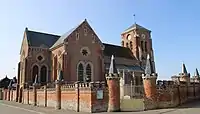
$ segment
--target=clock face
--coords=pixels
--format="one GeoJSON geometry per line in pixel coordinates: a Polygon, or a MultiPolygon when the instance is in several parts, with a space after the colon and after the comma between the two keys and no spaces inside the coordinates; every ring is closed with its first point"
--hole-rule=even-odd
{"type": "Polygon", "coordinates": [[[131,35],[128,35],[127,39],[130,40],[131,40],[131,35]]]}
{"type": "Polygon", "coordinates": [[[146,37],[145,34],[142,34],[142,38],[145,38],[146,37]]]}

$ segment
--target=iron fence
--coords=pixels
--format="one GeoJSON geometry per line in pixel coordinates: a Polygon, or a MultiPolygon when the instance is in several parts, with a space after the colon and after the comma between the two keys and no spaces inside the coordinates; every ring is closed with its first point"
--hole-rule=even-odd
{"type": "Polygon", "coordinates": [[[125,98],[123,97],[127,96],[131,98],[139,97],[143,97],[144,95],[144,89],[143,85],[138,85],[124,84],[126,85],[121,85],[120,88],[120,94],[121,98],[125,98]]]}

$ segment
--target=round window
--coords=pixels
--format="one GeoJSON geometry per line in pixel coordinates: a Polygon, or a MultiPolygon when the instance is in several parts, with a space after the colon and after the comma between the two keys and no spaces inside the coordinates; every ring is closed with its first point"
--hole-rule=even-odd
{"type": "Polygon", "coordinates": [[[36,58],[40,61],[44,60],[43,59],[43,57],[41,55],[36,58]]]}

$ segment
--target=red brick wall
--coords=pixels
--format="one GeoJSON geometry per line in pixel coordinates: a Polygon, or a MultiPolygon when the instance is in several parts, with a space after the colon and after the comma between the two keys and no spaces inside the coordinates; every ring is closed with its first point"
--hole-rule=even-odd
{"type": "Polygon", "coordinates": [[[172,96],[169,90],[167,90],[161,89],[163,90],[158,90],[159,94],[158,97],[158,102],[168,102],[172,100],[172,96]]]}
{"type": "Polygon", "coordinates": [[[23,92],[23,100],[22,100],[24,104],[28,104],[28,90],[24,89],[23,92]]]}
{"type": "Polygon", "coordinates": [[[40,106],[44,106],[45,102],[45,96],[44,92],[45,94],[44,89],[38,89],[37,92],[37,105],[40,106]]]}
{"type": "Polygon", "coordinates": [[[92,94],[92,98],[91,99],[92,103],[91,104],[92,108],[92,112],[103,112],[107,111],[108,105],[108,98],[109,100],[108,92],[107,88],[103,88],[103,99],[97,99],[97,90],[93,91],[92,94]]]}
{"type": "Polygon", "coordinates": [[[56,93],[55,88],[49,88],[51,89],[47,89],[47,107],[55,107],[56,105],[56,93]]]}
{"type": "MultiPolygon", "coordinates": [[[[84,112],[98,112],[107,111],[108,97],[108,93],[107,88],[103,87],[98,89],[103,89],[104,93],[103,94],[104,98],[99,100],[97,98],[97,88],[85,87],[80,87],[79,90],[79,111],[84,112]]],[[[78,99],[77,101],[78,96],[78,92],[74,85],[74,87],[72,88],[63,88],[61,92],[61,106],[63,109],[67,109],[77,111],[78,103],[78,99]]]]}
{"type": "Polygon", "coordinates": [[[62,89],[61,92],[61,108],[66,109],[68,109],[76,111],[77,107],[76,109],[77,105],[77,94],[75,90],[76,89],[70,89],[72,90],[68,89],[62,89]]]}
{"type": "Polygon", "coordinates": [[[34,100],[34,94],[33,89],[30,89],[29,92],[29,103],[32,104],[33,104],[34,100]]]}
{"type": "MultiPolygon", "coordinates": [[[[67,86],[63,87],[62,85],[61,94],[61,108],[64,109],[68,109],[77,111],[78,105],[81,112],[98,112],[107,111],[108,105],[108,91],[106,86],[105,88],[105,84],[99,84],[92,83],[94,84],[90,85],[81,84],[79,88],[79,104],[78,101],[78,91],[77,87],[74,86],[76,85],[71,86],[67,86]],[[97,91],[99,90],[103,90],[103,99],[97,99],[97,91]]],[[[57,102],[56,93],[56,89],[54,88],[47,88],[47,106],[50,107],[55,107],[57,102]]],[[[34,94],[33,89],[28,89],[30,90],[24,89],[22,93],[22,103],[27,104],[34,104],[34,94]]],[[[37,106],[44,106],[45,104],[45,93],[44,88],[41,87],[40,89],[37,89],[37,106]]],[[[7,97],[9,97],[7,93],[7,90],[4,91],[4,96],[7,97]]],[[[14,96],[16,96],[16,91],[13,91],[14,95],[13,93],[13,98],[15,98],[14,96]]]]}
{"type": "Polygon", "coordinates": [[[13,97],[12,101],[16,101],[16,90],[13,90],[13,96],[12,99],[13,97]]]}

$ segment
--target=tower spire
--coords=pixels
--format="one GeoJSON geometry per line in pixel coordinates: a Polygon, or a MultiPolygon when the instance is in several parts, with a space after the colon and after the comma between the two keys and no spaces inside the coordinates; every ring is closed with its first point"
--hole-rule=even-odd
{"type": "Polygon", "coordinates": [[[133,15],[134,19],[134,24],[136,24],[136,15],[135,14],[133,15]]]}

